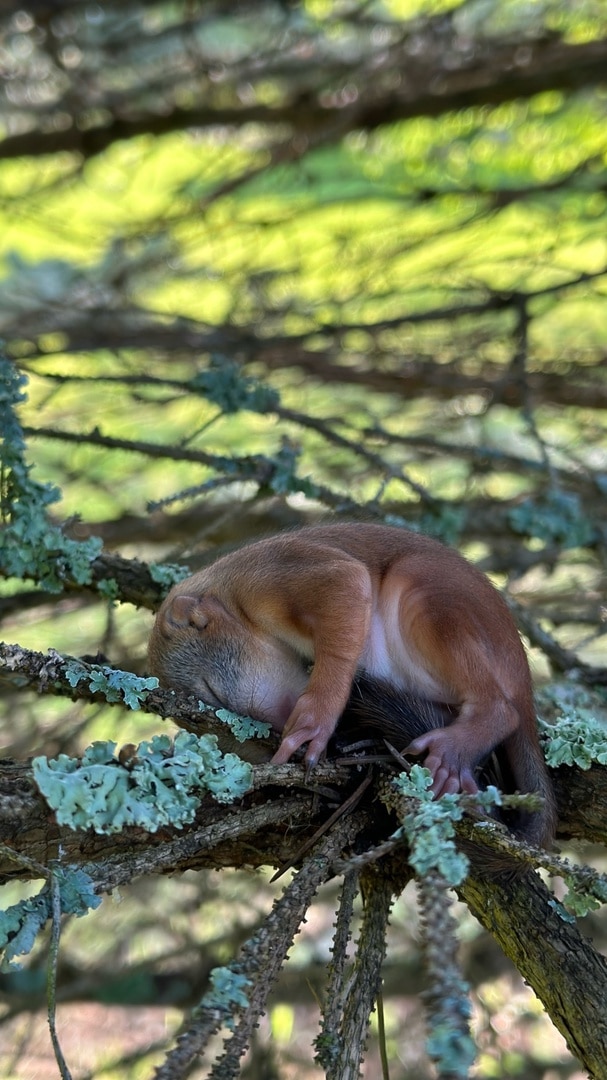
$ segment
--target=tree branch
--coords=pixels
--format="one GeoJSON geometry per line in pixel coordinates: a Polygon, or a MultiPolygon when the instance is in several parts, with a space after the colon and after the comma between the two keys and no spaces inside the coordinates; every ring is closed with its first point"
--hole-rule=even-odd
{"type": "MultiPolygon", "coordinates": [[[[25,649],[20,646],[0,642],[0,669],[8,680],[15,679],[21,689],[26,685],[41,695],[61,696],[73,701],[103,702],[109,706],[125,707],[123,701],[108,701],[102,693],[91,691],[85,677],[73,686],[69,678],[69,670],[76,665],[86,675],[90,675],[99,667],[81,659],[61,655],[52,649],[46,654],[25,649]]],[[[220,741],[232,751],[235,742],[226,723],[218,719],[211,707],[200,708],[199,698],[192,694],[158,688],[142,692],[136,711],[157,715],[165,719],[171,719],[181,728],[199,734],[203,730],[217,736],[220,741]]],[[[261,753],[256,760],[268,760],[279,744],[275,738],[253,740],[261,753]]]]}
{"type": "MultiPolygon", "coordinates": [[[[61,848],[64,860],[81,865],[88,860],[103,861],[102,879],[109,888],[143,872],[163,872],[195,866],[241,865],[242,860],[257,865],[290,863],[336,805],[344,804],[350,792],[359,785],[364,758],[353,766],[336,760],[317,765],[312,781],[306,781],[304,765],[254,765],[251,793],[236,812],[206,798],[193,824],[177,832],[165,828],[151,836],[136,828],[111,836],[78,833],[57,826],[34,784],[29,766],[6,761],[0,767],[0,842],[11,845],[15,852],[44,865],[61,848]],[[290,797],[275,801],[277,792],[287,789],[290,797]]],[[[552,772],[559,808],[559,836],[605,843],[607,838],[607,767],[597,765],[587,771],[564,767],[552,772]]],[[[249,760],[259,760],[257,749],[266,760],[276,745],[276,737],[236,745],[227,727],[219,722],[212,711],[199,712],[195,697],[163,691],[151,691],[141,704],[146,711],[174,718],[179,725],[200,734],[216,732],[225,750],[234,750],[249,760]]],[[[90,692],[69,686],[62,671],[63,659],[35,654],[21,660],[15,647],[0,646],[4,668],[39,680],[42,691],[97,700],[90,692]]],[[[0,873],[15,877],[15,865],[2,859],[0,873]]],[[[128,727],[125,722],[125,738],[132,742],[136,716],[128,727]]],[[[364,795],[363,804],[377,799],[375,785],[364,795]]]]}
{"type": "MultiPolygon", "coordinates": [[[[519,408],[530,399],[561,405],[586,407],[594,410],[607,408],[607,389],[596,375],[605,361],[583,370],[587,376],[582,380],[581,371],[575,380],[544,363],[540,368],[532,364],[527,371],[524,387],[515,373],[502,364],[485,361],[472,373],[459,363],[446,364],[429,356],[395,355],[393,346],[381,366],[346,350],[347,363],[335,363],[335,346],[349,333],[359,329],[374,338],[389,330],[436,322],[453,323],[464,317],[509,311],[521,303],[522,294],[493,295],[480,302],[407,313],[389,320],[312,326],[308,332],[293,335],[277,334],[263,338],[252,332],[231,326],[208,328],[189,320],[177,319],[171,324],[157,323],[151,316],[142,321],[126,313],[88,312],[85,325],[79,316],[68,318],[51,310],[39,317],[33,312],[25,334],[22,325],[5,328],[5,336],[19,343],[25,339],[34,343],[39,335],[60,330],[67,340],[62,341],[60,355],[84,351],[136,349],[152,350],[156,354],[181,352],[190,357],[200,353],[242,357],[244,362],[261,364],[269,371],[296,368],[323,384],[355,385],[407,399],[420,396],[447,401],[458,395],[482,394],[489,402],[519,408]],[[319,334],[332,340],[329,348],[307,348],[308,341],[319,334]]],[[[525,302],[547,295],[556,296],[587,281],[606,277],[605,267],[598,272],[579,275],[573,280],[524,294],[525,302]]],[[[46,346],[40,357],[46,361],[50,355],[46,346]]],[[[384,357],[384,351],[378,346],[374,355],[384,357]]],[[[34,364],[36,357],[29,357],[28,364],[34,364]]]]}
{"type": "MultiPolygon", "coordinates": [[[[260,105],[180,108],[173,105],[168,112],[114,116],[109,124],[93,127],[78,126],[75,116],[71,127],[7,136],[0,144],[0,159],[74,152],[86,159],[100,153],[115,142],[145,135],[159,136],[180,130],[225,127],[241,128],[254,124],[277,130],[287,127],[317,144],[335,142],[351,131],[372,131],[380,126],[422,116],[437,117],[454,110],[498,104],[552,90],[577,90],[602,83],[607,63],[607,39],[568,45],[559,38],[548,36],[540,40],[499,44],[478,40],[467,51],[451,27],[444,34],[422,33],[423,44],[417,43],[418,57],[409,47],[408,37],[389,54],[389,69],[398,69],[402,80],[398,91],[382,89],[382,70],[370,64],[340,65],[339,84],[356,81],[358,92],[355,103],[346,106],[336,93],[336,102],[316,88],[286,103],[272,106],[260,105]]],[[[324,90],[324,73],[320,81],[324,90]]]]}
{"type": "Polygon", "coordinates": [[[607,994],[607,962],[573,923],[564,919],[551,894],[538,876],[530,870],[516,882],[503,886],[473,871],[458,891],[480,923],[493,935],[544,1004],[553,1022],[564,1036],[570,1049],[597,1080],[604,1080],[607,1076],[607,1022],[604,1005],[607,994]]]}

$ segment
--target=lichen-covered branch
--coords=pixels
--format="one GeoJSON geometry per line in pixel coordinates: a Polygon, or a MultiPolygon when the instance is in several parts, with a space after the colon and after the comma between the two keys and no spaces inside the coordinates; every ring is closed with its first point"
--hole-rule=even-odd
{"type": "Polygon", "coordinates": [[[418,897],[425,964],[429,985],[424,995],[428,1020],[429,1035],[427,1046],[429,1055],[437,1067],[440,1077],[459,1078],[465,1080],[476,1056],[474,1043],[470,1031],[471,1007],[469,997],[469,987],[463,978],[457,959],[457,926],[450,912],[451,900],[448,893],[448,884],[438,873],[432,871],[418,879],[418,897]]]}
{"type": "Polygon", "coordinates": [[[340,1055],[341,1037],[340,1032],[344,1005],[347,995],[349,972],[347,950],[352,934],[352,923],[354,916],[354,905],[360,886],[358,872],[349,870],[345,875],[340,897],[333,941],[332,956],[327,973],[328,977],[320,1033],[316,1040],[317,1061],[329,1073],[340,1055]]]}
{"type": "MultiPolygon", "coordinates": [[[[108,704],[154,714],[166,719],[171,719],[180,727],[198,734],[203,731],[217,736],[224,749],[238,745],[227,722],[218,718],[214,709],[205,706],[195,695],[158,688],[156,679],[148,680],[106,665],[93,664],[81,659],[62,655],[51,649],[47,654],[25,649],[18,645],[0,642],[0,668],[8,679],[18,676],[16,683],[21,690],[26,685],[39,694],[59,695],[74,701],[104,702],[108,704]]],[[[267,760],[277,744],[275,738],[260,739],[256,760],[267,760]]]]}
{"type": "Polygon", "coordinates": [[[459,890],[461,896],[484,927],[490,931],[543,1003],[553,1022],[564,1036],[569,1047],[596,1080],[607,1078],[607,1021],[605,1013],[605,1001],[607,997],[607,962],[566,914],[537,875],[530,871],[519,878],[503,884],[475,868],[459,890]]]}
{"type": "MultiPolygon", "coordinates": [[[[261,1014],[265,1011],[268,995],[318,888],[332,873],[332,864],[342,850],[354,837],[356,830],[354,819],[346,819],[339,822],[335,829],[319,843],[318,847],[284,891],[260,927],[242,949],[240,957],[231,969],[246,980],[246,1004],[239,1011],[241,1016],[229,1025],[233,1030],[224,1043],[224,1049],[209,1074],[211,1080],[230,1080],[238,1075],[239,1063],[261,1014]]],[[[192,1061],[203,1050],[210,1035],[227,1018],[217,1009],[203,1004],[187,1031],[181,1035],[175,1048],[156,1072],[156,1080],[177,1080],[188,1075],[192,1061]]]]}
{"type": "Polygon", "coordinates": [[[381,970],[386,948],[386,935],[393,894],[391,882],[374,868],[365,871],[361,881],[364,900],[363,914],[357,947],[352,980],[348,985],[343,1005],[340,1027],[340,1037],[333,1047],[334,1057],[327,1071],[327,1080],[355,1080],[359,1075],[365,1048],[370,1017],[377,1000],[381,984],[381,970]]]}

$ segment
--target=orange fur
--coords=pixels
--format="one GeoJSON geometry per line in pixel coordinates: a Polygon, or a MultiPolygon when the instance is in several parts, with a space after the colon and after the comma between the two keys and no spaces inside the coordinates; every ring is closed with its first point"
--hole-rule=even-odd
{"type": "Polygon", "coordinates": [[[524,650],[508,607],[486,577],[453,550],[428,537],[388,526],[351,523],[306,528],[265,539],[232,553],[174,587],[161,607],[150,639],[150,666],[163,684],[196,692],[210,704],[220,704],[271,722],[283,737],[274,761],[283,764],[306,743],[306,761],[313,766],[324,751],[345,706],[357,671],[388,681],[396,689],[458,707],[456,720],[447,727],[430,730],[412,741],[407,752],[426,755],[423,763],[432,771],[434,792],[476,791],[475,768],[496,746],[502,745],[517,789],[542,793],[545,810],[531,817],[525,834],[532,840],[549,844],[554,834],[554,799],[537,736],[531,679],[524,650]]]}

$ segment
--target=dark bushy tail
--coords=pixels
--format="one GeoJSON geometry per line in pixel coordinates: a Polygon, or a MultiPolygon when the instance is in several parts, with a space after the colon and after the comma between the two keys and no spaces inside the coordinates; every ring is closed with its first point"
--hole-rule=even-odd
{"type": "MultiPolygon", "coordinates": [[[[336,733],[337,742],[342,747],[364,738],[387,739],[401,752],[414,739],[434,728],[447,726],[457,718],[457,708],[409,695],[386,682],[361,675],[353,685],[349,701],[336,733]]],[[[554,794],[540,748],[521,742],[518,731],[477,766],[476,780],[481,789],[493,784],[505,793],[536,791],[544,798],[544,809],[535,813],[504,812],[499,817],[516,836],[538,846],[549,846],[553,840],[556,818],[554,794]],[[514,774],[510,763],[512,759],[527,763],[514,774]]]]}

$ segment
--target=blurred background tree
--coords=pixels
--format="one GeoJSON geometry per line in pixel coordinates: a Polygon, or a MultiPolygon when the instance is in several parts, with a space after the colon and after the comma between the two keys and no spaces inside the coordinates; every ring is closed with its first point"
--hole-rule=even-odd
{"type": "MultiPolygon", "coordinates": [[[[56,485],[63,497],[48,507],[70,541],[102,538],[88,584],[64,566],[54,581],[29,555],[19,567],[0,533],[2,637],[25,649],[107,657],[116,666],[143,675],[151,612],[162,591],[133,560],[198,566],[234,545],[276,529],[338,513],[408,525],[457,545],[508,593],[526,636],[545,714],[589,707],[589,687],[604,682],[605,630],[607,264],[606,125],[607,11],[601,1],[441,0],[102,3],[31,0],[20,7],[0,0],[3,140],[0,144],[0,216],[4,241],[0,285],[0,330],[7,359],[28,380],[19,414],[34,482],[56,485]]],[[[188,1010],[203,995],[210,967],[225,962],[269,907],[276,888],[263,875],[188,870],[177,878],[143,877],[131,884],[122,902],[66,927],[60,956],[59,1015],[66,1017],[65,1048],[79,1076],[148,1076],[188,1010]]],[[[465,970],[473,985],[479,1075],[526,1078],[582,1075],[517,975],[462,907],[465,970]]],[[[158,718],[43,697],[5,669],[2,678],[2,738],[7,756],[79,752],[96,737],[136,742],[160,730],[158,718]]],[[[317,903],[249,1058],[250,1076],[318,1075],[309,1050],[316,1032],[315,992],[326,960],[333,909],[317,903]]],[[[387,1041],[393,1076],[432,1076],[423,1048],[412,899],[407,890],[395,908],[385,978],[387,1041]]],[[[47,950],[42,941],[21,973],[2,976],[4,1071],[10,1077],[57,1075],[39,1014],[47,950]]],[[[12,882],[4,887],[6,905],[22,894],[12,882]]],[[[605,929],[594,915],[590,932],[602,943],[605,929]]],[[[379,1072],[372,1048],[366,1076],[379,1072]]]]}

